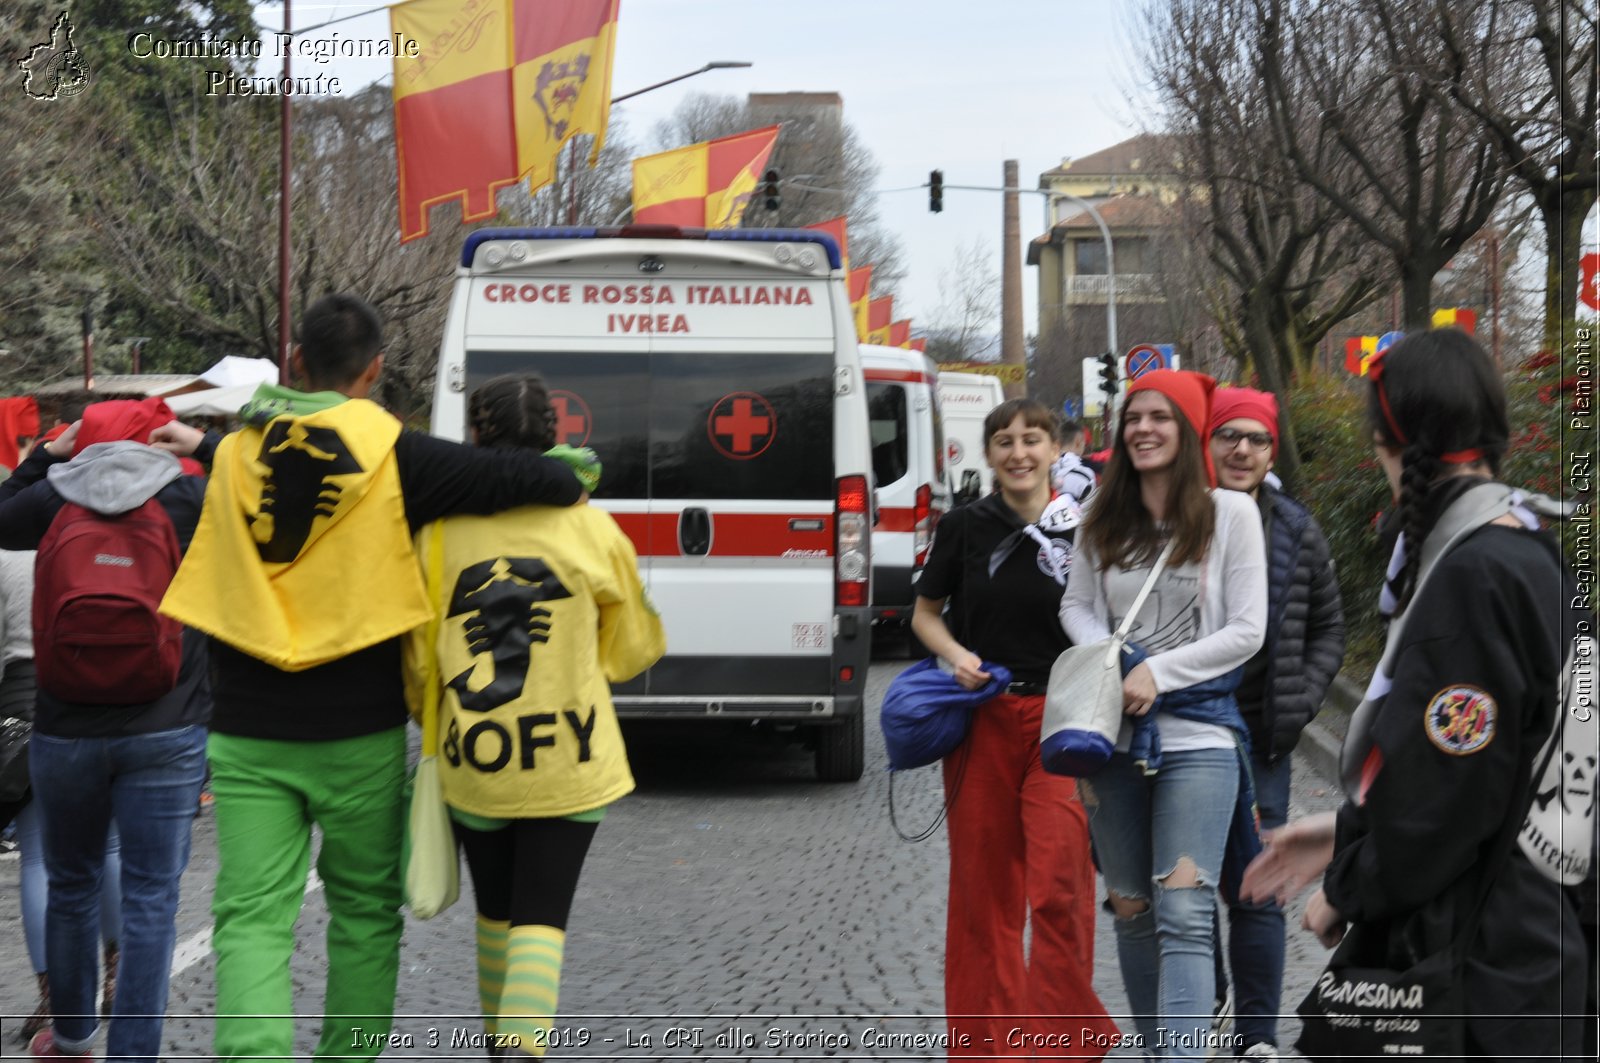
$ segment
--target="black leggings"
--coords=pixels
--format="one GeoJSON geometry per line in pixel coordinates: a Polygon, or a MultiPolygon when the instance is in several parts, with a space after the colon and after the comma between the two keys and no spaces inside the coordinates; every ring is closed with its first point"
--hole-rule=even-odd
{"type": "Polygon", "coordinates": [[[474,888],[477,910],[485,919],[508,922],[514,926],[549,926],[565,931],[580,872],[599,823],[544,818],[512,820],[505,828],[481,832],[453,822],[454,833],[464,851],[474,888]]]}

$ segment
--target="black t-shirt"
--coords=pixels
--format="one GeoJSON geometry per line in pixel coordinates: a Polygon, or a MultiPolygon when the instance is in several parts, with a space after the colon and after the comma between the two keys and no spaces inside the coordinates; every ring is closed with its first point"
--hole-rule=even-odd
{"type": "MultiPolygon", "coordinates": [[[[917,594],[930,599],[948,598],[944,619],[954,638],[984,660],[1009,667],[1016,681],[1044,683],[1057,656],[1070,645],[1058,617],[1064,585],[1057,583],[1044,547],[1025,533],[1023,520],[996,494],[951,511],[939,522],[926,564],[917,582],[917,594]],[[1020,537],[991,577],[989,571],[991,557],[1002,543],[1020,532],[1020,537]]],[[[1050,529],[1039,529],[1048,541],[1064,578],[1070,567],[1074,529],[1049,520],[1050,529]]]]}

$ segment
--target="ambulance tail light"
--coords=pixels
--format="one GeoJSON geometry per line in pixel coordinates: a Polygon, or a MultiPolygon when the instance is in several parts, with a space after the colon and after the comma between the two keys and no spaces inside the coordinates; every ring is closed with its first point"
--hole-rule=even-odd
{"type": "Polygon", "coordinates": [[[924,564],[931,543],[933,530],[932,497],[932,486],[925,483],[918,487],[915,494],[913,511],[914,523],[913,527],[914,565],[919,568],[924,564]]]}
{"type": "Polygon", "coordinates": [[[839,606],[866,606],[868,594],[869,564],[868,552],[870,529],[867,482],[865,476],[844,476],[836,481],[835,542],[836,601],[839,606]]]}

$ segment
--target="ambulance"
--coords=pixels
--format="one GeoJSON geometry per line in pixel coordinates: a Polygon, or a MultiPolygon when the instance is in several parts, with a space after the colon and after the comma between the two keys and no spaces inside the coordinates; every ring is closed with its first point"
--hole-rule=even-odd
{"type": "Polygon", "coordinates": [[[467,395],[494,375],[533,370],[544,376],[557,417],[557,441],[594,448],[605,468],[592,502],[610,511],[637,548],[641,576],[666,625],[668,654],[639,678],[613,687],[618,714],[626,718],[759,721],[797,734],[811,744],[820,779],[853,782],[863,771],[863,703],[870,655],[871,469],[866,392],[838,248],[827,235],[811,230],[700,230],[636,225],[616,228],[486,229],[471,233],[463,247],[441,346],[433,409],[433,432],[445,438],[463,439],[467,395]]]}
{"type": "Polygon", "coordinates": [[[938,374],[938,389],[946,442],[946,463],[954,495],[954,505],[968,504],[992,489],[992,473],[985,459],[986,440],[983,434],[983,423],[989,412],[1005,400],[1003,387],[998,378],[984,374],[943,371],[938,374]]]}
{"type": "Polygon", "coordinates": [[[872,617],[877,631],[907,629],[915,597],[914,585],[926,557],[939,517],[949,509],[950,493],[945,470],[945,444],[937,392],[938,367],[927,355],[913,350],[874,345],[859,346],[866,388],[877,509],[872,532],[872,617]]]}

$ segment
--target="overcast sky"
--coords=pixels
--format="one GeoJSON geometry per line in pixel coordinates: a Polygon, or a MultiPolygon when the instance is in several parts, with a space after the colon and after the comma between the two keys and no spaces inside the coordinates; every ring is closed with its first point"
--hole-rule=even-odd
{"type": "MultiPolygon", "coordinates": [[[[649,145],[655,124],[695,91],[744,97],[749,92],[836,91],[844,99],[845,115],[881,163],[880,220],[902,240],[910,270],[897,295],[896,315],[926,325],[936,316],[939,278],[961,245],[985,238],[999,263],[1002,207],[999,193],[946,191],[944,213],[929,213],[926,192],[923,186],[931,169],[943,169],[946,185],[1000,186],[1004,159],[1017,158],[1022,188],[1037,187],[1039,174],[1068,156],[1081,157],[1137,133],[1144,116],[1134,102],[1144,87],[1133,66],[1129,26],[1138,4],[1125,0],[622,0],[613,85],[616,96],[719,60],[748,60],[751,69],[716,70],[621,104],[634,143],[649,145]]],[[[371,2],[296,1],[292,8],[295,26],[311,26],[358,12],[373,12],[315,34],[378,40],[387,34],[387,14],[371,2]]],[[[389,74],[387,61],[338,63],[348,90],[389,74]]],[[[1024,195],[1021,202],[1023,242],[1043,232],[1043,197],[1024,195]]],[[[256,17],[265,32],[282,26],[282,3],[259,3],[256,17]]],[[[1028,332],[1036,323],[1034,270],[1024,268],[1028,332]]],[[[294,72],[311,73],[303,60],[294,72]]]]}

